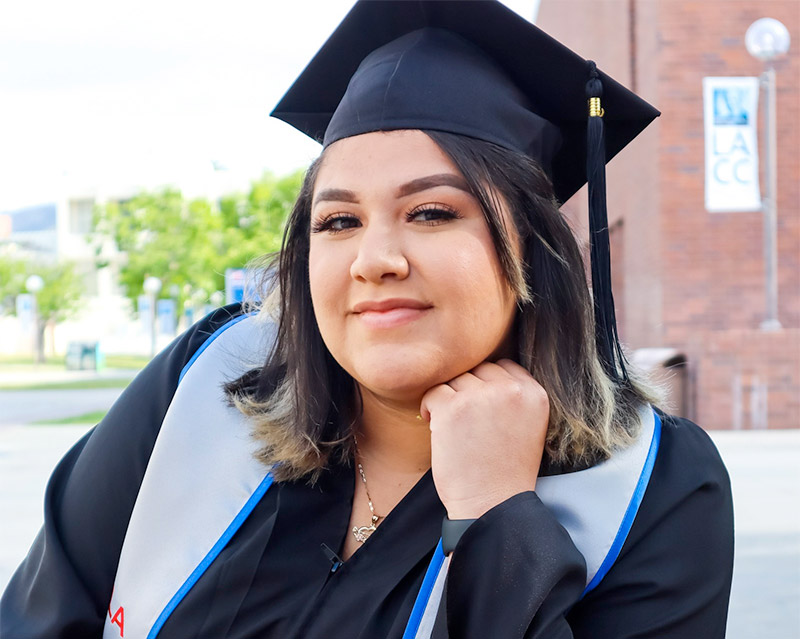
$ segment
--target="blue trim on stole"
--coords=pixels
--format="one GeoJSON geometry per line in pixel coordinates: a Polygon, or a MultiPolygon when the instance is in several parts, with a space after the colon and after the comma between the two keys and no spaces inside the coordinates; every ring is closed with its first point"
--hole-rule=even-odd
{"type": "Polygon", "coordinates": [[[146,639],[155,639],[166,621],[182,600],[200,578],[238,530],[267,491],[273,480],[272,475],[268,474],[261,482],[258,487],[219,539],[175,594],[159,616],[148,634],[146,639]]]}
{"type": "Polygon", "coordinates": [[[597,572],[582,594],[581,599],[598,585],[609,571],[617,559],[631,528],[642,501],[651,476],[659,448],[661,432],[661,420],[658,414],[654,410],[654,429],[647,457],[638,481],[615,538],[606,556],[597,572]]]}
{"type": "Polygon", "coordinates": [[[253,315],[255,313],[248,313],[235,318],[217,329],[200,347],[193,355],[180,372],[178,383],[179,384],[189,369],[197,359],[210,345],[214,340],[226,330],[241,321],[253,315]]]}
{"type": "Polygon", "coordinates": [[[434,585],[444,562],[445,558],[441,538],[430,562],[414,605],[402,639],[414,639],[418,631],[422,618],[431,596],[434,585]]]}

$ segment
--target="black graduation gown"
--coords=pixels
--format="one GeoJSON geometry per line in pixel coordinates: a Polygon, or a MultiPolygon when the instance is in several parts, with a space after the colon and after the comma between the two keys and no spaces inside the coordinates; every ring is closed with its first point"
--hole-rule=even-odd
{"type": "MultiPolygon", "coordinates": [[[[586,577],[583,559],[562,527],[532,491],[518,494],[489,511],[464,534],[452,558],[433,638],[651,638],[724,637],[733,558],[732,503],[728,475],[709,437],[690,421],[664,416],[660,449],[643,502],[616,563],[597,587],[581,599],[586,577]]],[[[355,477],[352,467],[333,466],[313,489],[302,482],[276,485],[270,489],[227,546],[169,618],[158,636],[163,638],[401,638],[438,538],[444,510],[428,472],[381,524],[375,534],[335,573],[320,543],[338,552],[347,534],[355,477]]],[[[0,601],[0,639],[100,638],[128,520],[156,437],[184,365],[211,333],[231,319],[234,307],[226,307],[199,322],[164,351],[132,382],[103,421],[68,452],[52,475],[46,494],[45,524],[0,601]]]]}

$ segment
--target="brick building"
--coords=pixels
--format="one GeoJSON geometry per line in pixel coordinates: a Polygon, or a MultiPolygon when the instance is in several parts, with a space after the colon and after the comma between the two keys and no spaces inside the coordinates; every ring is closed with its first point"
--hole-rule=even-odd
{"type": "MultiPolygon", "coordinates": [[[[707,428],[800,428],[800,2],[792,0],[541,0],[536,24],[657,106],[663,115],[608,166],[609,206],[617,311],[622,338],[631,348],[670,347],[686,356],[687,400],[683,412],[707,428]],[[788,29],[793,40],[788,57],[776,61],[778,148],[778,318],[783,328],[769,332],[759,327],[766,314],[762,213],[708,213],[704,205],[704,157],[703,78],[707,76],[758,76],[764,67],[745,50],[744,35],[749,25],[763,16],[779,19],[788,29]]],[[[564,207],[585,235],[585,190],[564,207]]],[[[763,184],[763,92],[759,101],[759,138],[763,184]]]]}

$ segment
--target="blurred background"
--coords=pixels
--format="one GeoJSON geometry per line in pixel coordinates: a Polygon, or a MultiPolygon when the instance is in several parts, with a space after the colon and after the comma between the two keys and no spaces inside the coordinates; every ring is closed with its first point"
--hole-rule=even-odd
{"type": "MultiPolygon", "coordinates": [[[[119,3],[49,0],[7,4],[0,9],[0,549],[0,588],[6,582],[40,524],[41,495],[47,475],[69,444],[99,419],[136,372],[161,348],[215,306],[240,299],[248,285],[247,261],[277,248],[304,169],[320,147],[283,123],[268,118],[270,110],[353,3],[349,0],[189,2],[170,0],[119,3]]],[[[663,115],[608,165],[608,194],[615,296],[620,333],[636,362],[652,371],[670,388],[670,409],[708,428],[731,470],[737,509],[737,555],[729,637],[800,637],[800,276],[800,0],[510,0],[505,3],[658,107],[663,115]]],[[[585,190],[562,207],[585,246],[587,239],[585,190]]]]}

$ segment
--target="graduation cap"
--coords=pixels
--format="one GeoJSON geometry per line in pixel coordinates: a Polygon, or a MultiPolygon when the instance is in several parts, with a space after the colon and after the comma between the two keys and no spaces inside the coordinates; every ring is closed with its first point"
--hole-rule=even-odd
{"type": "Polygon", "coordinates": [[[270,114],[286,122],[326,146],[342,138],[369,132],[403,129],[427,129],[455,133],[491,142],[535,158],[550,176],[558,199],[563,203],[588,181],[589,195],[592,282],[597,350],[607,372],[617,380],[628,379],[618,339],[611,288],[610,259],[605,189],[605,164],[660,114],[655,108],[496,0],[359,0],[270,114]]]}

